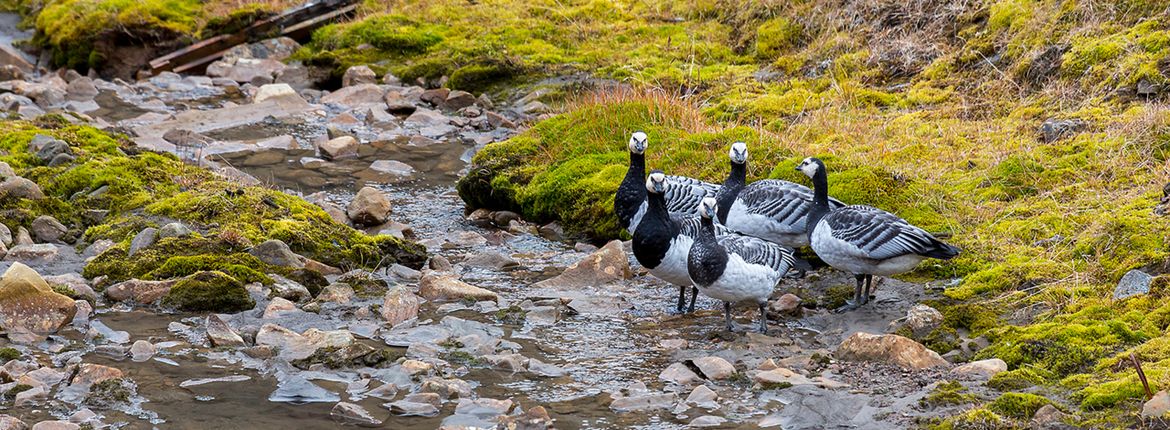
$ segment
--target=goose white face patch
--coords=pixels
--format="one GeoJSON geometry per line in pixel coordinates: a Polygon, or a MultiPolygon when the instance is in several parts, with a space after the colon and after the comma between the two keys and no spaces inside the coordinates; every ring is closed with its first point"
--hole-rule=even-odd
{"type": "Polygon", "coordinates": [[[810,157],[803,160],[801,164],[798,167],[799,170],[807,176],[811,178],[815,175],[819,167],[810,157]]]}
{"type": "Polygon", "coordinates": [[[643,132],[638,131],[633,133],[629,141],[628,146],[630,152],[638,154],[642,154],[647,149],[648,143],[648,136],[643,132]]]}
{"type": "Polygon", "coordinates": [[[747,160],[747,148],[745,142],[735,142],[731,147],[729,154],[731,161],[737,164],[744,164],[747,160]]]}
{"type": "Polygon", "coordinates": [[[654,172],[647,177],[646,186],[649,193],[660,193],[664,191],[666,185],[665,183],[666,179],[665,174],[658,172],[654,172]]]}
{"type": "Polygon", "coordinates": [[[698,207],[698,211],[699,215],[705,218],[713,218],[717,210],[717,203],[714,198],[706,197],[701,200],[698,207]]]}

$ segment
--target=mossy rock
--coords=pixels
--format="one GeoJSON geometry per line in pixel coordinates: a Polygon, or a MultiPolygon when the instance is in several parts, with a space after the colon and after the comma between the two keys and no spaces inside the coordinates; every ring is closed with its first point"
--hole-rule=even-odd
{"type": "Polygon", "coordinates": [[[1053,403],[1046,398],[1035,394],[1025,393],[1005,393],[986,406],[991,410],[1001,415],[1021,419],[1029,419],[1043,406],[1053,403]]]}
{"type": "Polygon", "coordinates": [[[7,363],[7,362],[21,357],[21,353],[17,350],[13,348],[9,347],[0,348],[0,362],[7,363]]]}
{"type": "Polygon", "coordinates": [[[1032,369],[1026,368],[1021,368],[998,373],[987,382],[987,386],[1002,391],[1011,391],[1020,390],[1044,384],[1046,379],[1038,372],[1032,369]]]}
{"type": "Polygon", "coordinates": [[[183,311],[196,312],[234,313],[254,308],[255,304],[248,292],[240,281],[220,271],[202,271],[194,274],[177,282],[162,300],[162,305],[183,311]]]}
{"type": "Polygon", "coordinates": [[[314,298],[322,289],[329,285],[329,281],[320,273],[316,271],[307,269],[299,269],[289,273],[286,277],[305,287],[314,298]]]}
{"type": "Polygon", "coordinates": [[[924,406],[930,406],[935,407],[953,405],[959,405],[973,403],[979,399],[973,394],[967,392],[967,388],[957,381],[948,380],[942,382],[933,390],[919,402],[924,406]]]}

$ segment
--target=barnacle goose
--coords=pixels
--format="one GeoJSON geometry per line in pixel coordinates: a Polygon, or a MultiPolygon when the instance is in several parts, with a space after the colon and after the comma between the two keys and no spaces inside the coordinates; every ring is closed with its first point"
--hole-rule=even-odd
{"type": "MultiPolygon", "coordinates": [[[[628,144],[630,163],[626,174],[617,191],[614,202],[614,211],[618,218],[621,227],[634,234],[647,211],[647,191],[644,184],[645,168],[645,151],[647,147],[647,135],[639,130],[633,133],[628,144]]],[[[664,193],[667,211],[672,214],[683,216],[692,216],[698,203],[703,197],[712,196],[718,191],[718,185],[682,176],[668,176],[668,181],[664,193]]]]}
{"type": "MultiPolygon", "coordinates": [[[[794,248],[808,245],[806,219],[813,207],[813,192],[806,186],[783,180],[767,179],[746,184],[747,160],[748,156],[746,144],[742,142],[734,142],[729,152],[731,169],[729,175],[720,188],[716,196],[718,221],[728,229],[741,234],[760,238],[794,248]]],[[[845,206],[841,201],[829,198],[831,209],[845,206]]]]}
{"type": "Polygon", "coordinates": [[[703,294],[724,302],[725,321],[729,332],[734,330],[730,312],[732,303],[751,301],[757,304],[761,315],[760,326],[761,334],[767,331],[767,318],[765,306],[775,287],[783,277],[794,265],[794,258],[791,250],[780,245],[755,237],[734,235],[716,236],[714,219],[716,215],[717,201],[712,198],[704,198],[699,206],[701,228],[699,234],[690,250],[687,261],[687,269],[690,278],[703,294]]]}
{"type": "MultiPolygon", "coordinates": [[[[692,286],[692,297],[687,312],[693,311],[698,290],[690,280],[687,265],[687,258],[695,238],[699,233],[700,223],[697,217],[681,217],[670,214],[667,208],[666,194],[670,187],[670,177],[658,170],[653,170],[647,178],[644,186],[647,193],[647,210],[633,235],[632,246],[633,253],[638,262],[653,275],[670,283],[680,287],[677,310],[683,311],[687,286],[692,286]]],[[[720,227],[716,234],[728,234],[727,230],[720,227]]]]}
{"type": "Polygon", "coordinates": [[[795,168],[812,179],[815,205],[808,219],[808,236],[811,247],[821,259],[835,268],[854,274],[857,281],[854,300],[842,309],[847,310],[856,308],[867,303],[874,275],[888,276],[912,270],[918,263],[927,258],[949,259],[958,255],[961,250],[937,239],[927,232],[884,210],[862,205],[853,205],[832,209],[827,194],[827,173],[823,161],[811,157],[804,160],[795,168]]]}

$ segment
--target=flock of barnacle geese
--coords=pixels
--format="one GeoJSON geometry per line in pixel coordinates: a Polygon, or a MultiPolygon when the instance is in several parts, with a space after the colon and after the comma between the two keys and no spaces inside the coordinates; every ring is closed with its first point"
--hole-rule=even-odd
{"type": "Polygon", "coordinates": [[[728,331],[735,330],[730,313],[732,303],[751,302],[760,307],[760,332],[767,331],[766,303],[781,279],[792,269],[804,270],[807,265],[793,256],[793,248],[809,246],[823,262],[855,276],[857,282],[854,297],[842,310],[851,310],[868,303],[873,276],[888,276],[909,271],[926,258],[951,259],[959,254],[959,250],[887,211],[863,205],[848,205],[829,197],[825,163],[816,158],[806,158],[795,168],[812,179],[813,188],[782,180],[746,181],[747,145],[739,141],[730,146],[730,174],[721,186],[682,176],[669,176],[656,169],[646,175],[645,156],[649,137],[643,132],[634,132],[629,141],[630,165],[616,194],[614,208],[621,226],[633,235],[632,248],[635,259],[653,275],[679,287],[678,312],[693,312],[698,292],[722,302],[728,331]],[[688,307],[686,301],[687,286],[693,290],[688,307]]]}

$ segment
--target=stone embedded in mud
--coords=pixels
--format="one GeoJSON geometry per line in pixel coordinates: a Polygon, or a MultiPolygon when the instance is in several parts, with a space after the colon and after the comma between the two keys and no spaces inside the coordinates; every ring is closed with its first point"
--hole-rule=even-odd
{"type": "Polygon", "coordinates": [[[385,92],[379,85],[373,84],[359,84],[341,88],[327,95],[323,96],[320,100],[322,104],[332,104],[350,107],[358,107],[366,105],[377,105],[381,107],[385,105],[384,100],[385,92]]]}
{"type": "Polygon", "coordinates": [[[399,285],[392,288],[385,294],[380,312],[383,319],[392,327],[405,321],[412,319],[417,318],[420,299],[416,295],[404,286],[399,285]]]}
{"type": "Polygon", "coordinates": [[[488,354],[481,357],[492,369],[507,371],[514,373],[526,371],[526,366],[528,362],[527,358],[519,354],[488,354]]]}
{"type": "Polygon", "coordinates": [[[708,356],[692,360],[693,364],[700,369],[700,371],[707,379],[716,380],[720,380],[728,378],[735,373],[734,365],[720,357],[712,356],[708,356]]]}
{"type": "Polygon", "coordinates": [[[283,98],[300,98],[300,96],[289,84],[283,83],[277,83],[273,84],[267,84],[261,86],[253,97],[253,103],[261,103],[270,99],[283,98]]]}
{"type": "Polygon", "coordinates": [[[3,260],[43,264],[44,263],[51,263],[57,259],[59,250],[56,245],[48,244],[27,244],[23,245],[18,245],[8,249],[3,260]]]}
{"type": "Polygon", "coordinates": [[[948,362],[937,353],[906,337],[891,334],[879,335],[858,332],[854,334],[842,342],[835,353],[836,357],[841,360],[852,361],[867,361],[887,363],[910,369],[922,369],[949,366],[948,362]]]}
{"type": "Polygon", "coordinates": [[[372,162],[369,168],[372,171],[380,174],[401,177],[410,177],[415,173],[415,169],[411,165],[395,160],[379,160],[372,162]]]}
{"type": "Polygon", "coordinates": [[[890,323],[888,331],[895,332],[904,327],[909,330],[910,334],[915,338],[920,338],[927,335],[939,327],[943,322],[943,315],[937,310],[929,306],[922,304],[917,304],[907,311],[907,315],[890,323]]]}
{"type": "Polygon", "coordinates": [[[688,396],[685,401],[686,404],[711,410],[712,409],[717,409],[721,406],[716,401],[718,397],[717,393],[716,393],[705,385],[697,385],[688,396]]]}
{"type": "Polygon", "coordinates": [[[178,280],[152,281],[148,281],[132,279],[114,285],[107,288],[103,293],[112,300],[120,302],[133,300],[135,302],[142,304],[153,304],[167,294],[178,280]]]}
{"type": "Polygon", "coordinates": [[[439,415],[439,408],[433,404],[413,401],[401,400],[385,404],[383,405],[388,408],[392,414],[400,416],[412,416],[431,417],[439,415]]]}
{"type": "Polygon", "coordinates": [[[688,385],[700,382],[702,379],[693,371],[689,367],[682,363],[673,363],[664,370],[657,378],[663,381],[681,385],[688,385]]]}
{"type": "Polygon", "coordinates": [[[327,403],[340,401],[340,396],[315,384],[300,376],[288,376],[279,382],[277,390],[270,394],[268,400],[274,402],[287,402],[297,404],[317,402],[327,403]]]}
{"type": "Polygon", "coordinates": [[[528,361],[528,371],[533,374],[543,377],[548,377],[552,378],[565,376],[569,373],[562,367],[546,363],[531,357],[528,361]]]}
{"type": "Polygon", "coordinates": [[[138,340],[131,346],[130,351],[132,361],[137,362],[143,362],[148,360],[154,356],[157,351],[156,350],[155,346],[148,341],[144,340],[138,340]]]}
{"type": "Polygon", "coordinates": [[[319,143],[318,148],[319,155],[326,160],[337,160],[357,157],[359,143],[353,136],[341,136],[324,142],[319,143]]]}
{"type": "Polygon", "coordinates": [[[249,253],[265,263],[276,266],[297,269],[305,268],[304,257],[293,252],[285,242],[275,239],[270,239],[254,247],[249,253]]]}
{"type": "Polygon", "coordinates": [[[603,285],[621,282],[631,277],[631,272],[627,255],[623,250],[620,241],[615,240],[608,243],[597,251],[578,262],[570,266],[561,274],[553,278],[536,283],[532,287],[539,288],[560,288],[564,289],[603,285]]]}
{"type": "Polygon", "coordinates": [[[610,409],[618,413],[641,411],[647,411],[659,409],[670,409],[678,400],[678,395],[675,393],[643,393],[639,394],[632,394],[626,397],[616,397],[610,405],[610,409]]]}
{"type": "Polygon", "coordinates": [[[34,219],[31,224],[31,229],[38,241],[46,243],[55,243],[60,241],[69,229],[52,216],[42,215],[34,219]]]}
{"type": "Polygon", "coordinates": [[[989,380],[997,374],[1007,371],[1008,369],[1007,363],[998,358],[993,358],[966,363],[951,370],[952,375],[968,377],[974,379],[989,380]]]}
{"type": "Polygon", "coordinates": [[[0,326],[11,332],[30,333],[38,336],[57,332],[62,327],[71,322],[76,312],[76,308],[73,299],[52,291],[51,287],[36,271],[21,263],[17,262],[12,264],[0,280],[0,326]]]}
{"type": "Polygon", "coordinates": [[[423,274],[419,284],[419,295],[428,300],[437,301],[461,300],[468,298],[478,301],[487,300],[498,301],[498,295],[494,292],[468,284],[458,279],[458,275],[433,272],[428,272],[423,274]]]}
{"type": "Polygon", "coordinates": [[[437,395],[441,399],[467,398],[472,396],[472,386],[467,382],[459,379],[451,378],[429,377],[422,380],[419,387],[419,392],[424,394],[429,393],[437,395]]]}
{"type": "Polygon", "coordinates": [[[234,331],[222,318],[215,314],[210,314],[206,319],[205,326],[208,339],[213,347],[241,347],[246,345],[241,336],[234,331]]]}
{"type": "Polygon", "coordinates": [[[344,402],[338,402],[330,412],[331,418],[336,422],[343,425],[353,425],[361,427],[374,427],[382,425],[382,420],[377,419],[368,411],[356,404],[344,402]]]}
{"type": "Polygon", "coordinates": [[[369,187],[363,187],[358,192],[347,208],[347,215],[354,224],[360,226],[370,226],[381,225],[388,221],[392,210],[392,206],[389,200],[382,192],[375,188],[369,187]]]}
{"type": "Polygon", "coordinates": [[[370,67],[363,65],[349,67],[344,73],[342,79],[342,86],[347,87],[364,84],[377,84],[377,79],[376,74],[370,67]]]}
{"type": "Polygon", "coordinates": [[[24,178],[16,176],[12,176],[4,179],[0,184],[0,199],[6,199],[10,198],[19,199],[30,199],[37,200],[45,197],[39,186],[34,182],[24,178]]]}
{"type": "Polygon", "coordinates": [[[452,110],[457,110],[471,106],[476,102],[476,98],[470,93],[458,90],[454,90],[448,94],[444,102],[445,107],[452,110]]]}

